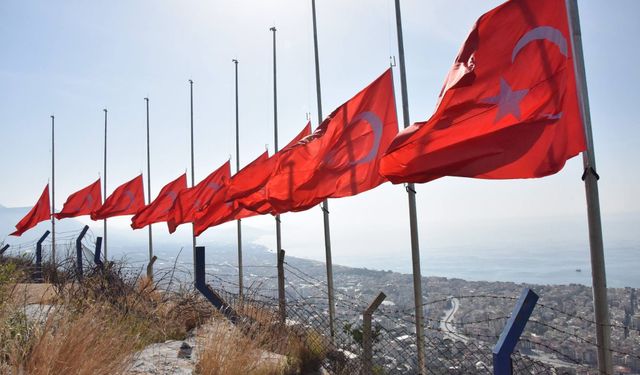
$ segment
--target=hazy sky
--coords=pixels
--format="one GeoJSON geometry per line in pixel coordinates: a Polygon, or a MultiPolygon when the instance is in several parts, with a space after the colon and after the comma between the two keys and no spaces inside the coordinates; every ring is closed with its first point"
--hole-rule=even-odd
{"type": "MultiPolygon", "coordinates": [[[[7,206],[32,206],[51,175],[50,114],[56,115],[56,202],[59,209],[68,195],[95,180],[103,170],[103,107],[109,110],[108,192],[146,169],[145,95],[149,97],[151,117],[152,195],[189,167],[189,78],[194,80],[196,180],[200,180],[235,153],[233,57],[239,59],[241,162],[243,166],[273,144],[272,37],[268,27],[278,27],[278,90],[280,141],[283,145],[305,125],[307,112],[317,126],[310,0],[168,1],[56,1],[6,0],[0,1],[0,161],[0,204],[7,206]]],[[[640,79],[638,43],[640,2],[633,0],[611,2],[580,0],[580,11],[600,185],[603,216],[640,211],[639,122],[637,113],[640,79]]],[[[502,231],[500,223],[559,217],[586,217],[581,158],[576,157],[559,174],[539,180],[491,181],[447,177],[418,187],[419,226],[423,252],[431,246],[452,246],[465,239],[466,229],[480,223],[487,237],[498,236],[514,243],[520,240],[516,234],[502,231]]],[[[325,116],[388,68],[390,55],[397,55],[393,0],[317,0],[317,9],[323,107],[325,116]]],[[[445,75],[475,19],[501,1],[452,0],[402,1],[411,121],[423,121],[431,115],[445,75]]],[[[403,187],[387,184],[360,196],[330,201],[333,250],[338,256],[370,254],[409,254],[407,198],[403,187]]],[[[292,254],[322,259],[324,252],[321,210],[315,207],[307,212],[283,216],[284,247],[292,254]]],[[[270,231],[274,225],[271,217],[245,219],[246,225],[270,231]]],[[[209,229],[202,238],[211,241],[230,227],[209,229]]],[[[113,226],[127,227],[130,218],[112,220],[113,226]]],[[[165,236],[166,225],[154,225],[156,235],[165,236]]],[[[271,234],[261,241],[273,248],[271,234]]],[[[637,240],[639,235],[631,232],[622,235],[637,240]]],[[[540,232],[550,229],[538,220],[540,232]]],[[[586,243],[586,223],[580,230],[586,243]]],[[[138,231],[137,236],[144,240],[147,231],[138,231]]]]}

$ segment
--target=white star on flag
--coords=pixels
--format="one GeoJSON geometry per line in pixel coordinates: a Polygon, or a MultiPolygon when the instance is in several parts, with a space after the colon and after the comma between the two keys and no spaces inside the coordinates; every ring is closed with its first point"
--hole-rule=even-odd
{"type": "Polygon", "coordinates": [[[496,123],[509,114],[512,114],[519,121],[521,114],[519,104],[529,91],[528,89],[519,90],[513,91],[504,78],[501,78],[500,83],[500,93],[496,96],[482,99],[483,103],[497,104],[498,110],[494,120],[494,124],[496,123]]]}

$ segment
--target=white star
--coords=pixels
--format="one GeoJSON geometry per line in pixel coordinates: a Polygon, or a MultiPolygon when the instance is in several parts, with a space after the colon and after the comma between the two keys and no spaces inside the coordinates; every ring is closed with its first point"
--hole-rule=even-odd
{"type": "Polygon", "coordinates": [[[493,97],[485,98],[481,100],[484,103],[497,104],[498,108],[494,123],[496,123],[508,114],[512,114],[517,120],[520,120],[521,113],[519,104],[529,91],[528,89],[519,90],[513,91],[507,82],[501,77],[500,84],[500,91],[498,95],[493,97]]]}

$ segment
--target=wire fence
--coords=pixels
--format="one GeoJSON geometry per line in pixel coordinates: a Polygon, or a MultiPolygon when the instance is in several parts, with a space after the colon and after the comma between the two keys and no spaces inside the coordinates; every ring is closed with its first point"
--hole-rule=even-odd
{"type": "MultiPolygon", "coordinates": [[[[429,299],[421,307],[429,311],[425,316],[425,345],[428,374],[492,374],[492,350],[504,326],[517,299],[517,295],[462,294],[429,299]]],[[[355,374],[361,372],[363,350],[362,333],[362,314],[374,297],[365,293],[355,294],[338,288],[334,290],[336,309],[333,338],[330,329],[327,282],[321,277],[312,275],[309,271],[289,262],[284,262],[287,326],[294,327],[313,333],[308,341],[311,346],[328,348],[323,367],[332,374],[355,374]]],[[[514,374],[600,374],[596,369],[598,347],[594,335],[596,323],[588,317],[575,311],[567,311],[554,301],[545,301],[543,294],[512,356],[514,374]]],[[[207,279],[214,290],[242,316],[255,318],[258,314],[263,321],[278,321],[277,270],[275,264],[244,264],[245,290],[240,298],[237,265],[226,262],[205,264],[207,279]]],[[[418,372],[414,311],[412,306],[383,305],[373,313],[373,370],[375,374],[413,374],[418,372]]],[[[614,317],[610,326],[614,340],[611,351],[615,365],[640,372],[640,327],[627,318],[614,317]]],[[[157,259],[153,275],[161,280],[161,287],[168,290],[180,288],[184,283],[193,280],[193,265],[179,262],[177,257],[157,259]]],[[[56,240],[60,259],[76,259],[75,241],[78,233],[58,233],[56,240]]],[[[94,268],[95,236],[89,231],[82,241],[83,269],[94,268]]],[[[20,254],[28,262],[34,262],[35,241],[11,247],[13,254],[20,254]]],[[[125,272],[140,275],[146,272],[147,261],[130,261],[120,266],[125,272]]],[[[47,262],[50,244],[47,239],[43,244],[43,263],[47,262]]]]}

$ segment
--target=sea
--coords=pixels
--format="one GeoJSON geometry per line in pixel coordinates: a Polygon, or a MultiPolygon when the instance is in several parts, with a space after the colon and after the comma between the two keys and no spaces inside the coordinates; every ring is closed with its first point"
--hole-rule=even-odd
{"type": "MultiPolygon", "coordinates": [[[[592,285],[591,266],[587,226],[583,217],[530,221],[525,228],[505,223],[502,236],[497,232],[491,232],[492,240],[477,234],[478,228],[467,239],[455,238],[445,241],[439,236],[430,247],[429,238],[421,238],[420,248],[421,271],[423,276],[437,276],[475,281],[506,281],[535,284],[575,284],[592,285]]],[[[640,288],[640,214],[630,214],[610,215],[603,219],[603,229],[606,277],[608,286],[617,288],[628,287],[640,288]]],[[[384,254],[352,257],[338,254],[334,255],[334,264],[340,264],[406,273],[412,273],[411,252],[407,249],[388,255],[384,254]]],[[[491,227],[495,228],[496,224],[492,222],[491,227]]]]}

